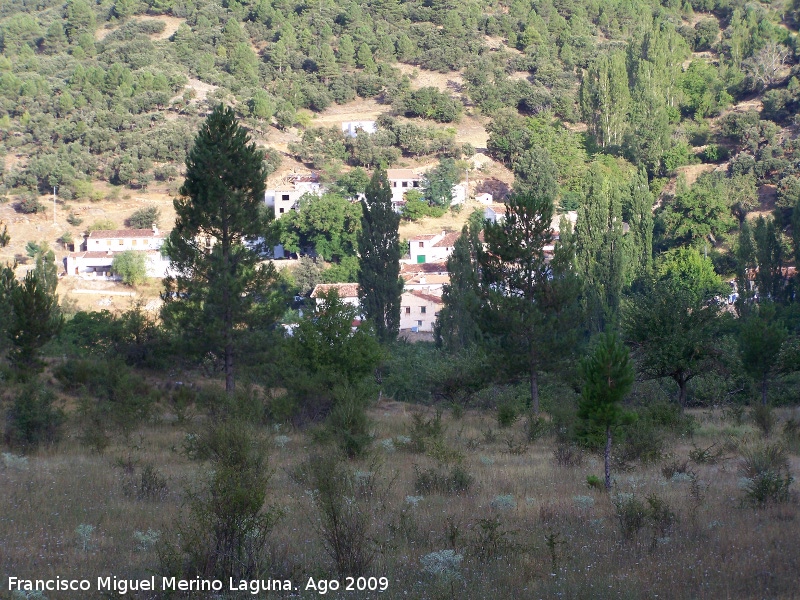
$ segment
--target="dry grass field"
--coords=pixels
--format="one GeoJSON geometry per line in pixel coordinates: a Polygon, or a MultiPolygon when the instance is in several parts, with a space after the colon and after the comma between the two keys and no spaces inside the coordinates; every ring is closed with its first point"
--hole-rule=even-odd
{"type": "MultiPolygon", "coordinates": [[[[388,579],[386,592],[327,592],[333,598],[687,598],[798,598],[797,576],[800,559],[797,493],[788,502],[754,507],[745,503],[738,469],[744,449],[763,443],[748,419],[737,425],[718,411],[695,412],[698,427],[693,437],[669,439],[664,458],[616,472],[612,494],[587,487],[587,475],[602,475],[602,459],[589,453],[557,462],[551,433],[528,443],[523,422],[499,429],[494,414],[469,411],[458,419],[445,412],[441,422],[443,434],[436,436],[432,410],[385,400],[371,410],[374,440],[369,457],[342,465],[362,484],[344,504],[354,504],[368,527],[362,544],[375,555],[366,573],[388,579]],[[449,494],[430,485],[434,473],[472,484],[449,494]],[[721,454],[708,462],[689,460],[690,451],[711,446],[721,454]],[[686,474],[670,476],[665,464],[687,463],[686,474]],[[635,506],[647,508],[638,518],[635,506]]],[[[0,467],[0,574],[25,578],[144,578],[160,572],[153,532],[174,541],[176,523],[189,516],[185,492],[200,485],[209,466],[187,459],[183,450],[191,419],[180,426],[166,410],[161,417],[98,454],[81,447],[74,430],[58,445],[22,460],[6,453],[0,467]],[[141,494],[144,470],[166,484],[148,498],[141,494]]],[[[304,590],[309,578],[337,578],[336,568],[318,533],[322,522],[308,485],[297,483],[296,468],[319,449],[308,432],[276,427],[260,431],[271,441],[269,502],[283,512],[268,542],[271,568],[264,578],[290,579],[297,590],[289,594],[269,593],[258,597],[315,598],[320,593],[304,590]]],[[[118,596],[90,593],[46,593],[46,598],[105,598],[118,596]]],[[[223,596],[192,593],[191,597],[256,598],[245,591],[223,596]]],[[[161,593],[138,592],[128,598],[161,598],[161,593]]],[[[791,472],[800,472],[800,459],[790,455],[791,472]]]]}

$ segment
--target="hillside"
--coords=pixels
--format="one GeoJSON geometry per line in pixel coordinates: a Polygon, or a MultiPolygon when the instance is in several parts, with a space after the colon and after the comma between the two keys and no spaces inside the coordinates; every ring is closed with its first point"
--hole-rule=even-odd
{"type": "MultiPolygon", "coordinates": [[[[289,172],[316,169],[331,183],[355,167],[389,166],[422,168],[477,151],[483,168],[474,167],[472,193],[525,180],[530,168],[527,152],[547,153],[556,165],[561,208],[574,210],[584,201],[591,164],[600,164],[611,185],[626,187],[636,166],[645,168],[656,199],[658,248],[710,241],[724,251],[735,232],[732,218],[718,218],[698,229],[707,233],[682,235],[692,211],[673,199],[681,172],[690,187],[701,173],[715,172],[715,189],[742,184],[739,173],[759,192],[738,204],[765,213],[769,207],[792,208],[797,199],[796,129],[791,119],[800,102],[795,63],[797,9],[779,12],[768,4],[697,0],[679,9],[644,0],[631,7],[604,0],[588,9],[574,2],[514,2],[378,1],[367,4],[321,0],[297,4],[248,1],[222,5],[206,0],[190,4],[169,0],[102,2],[44,0],[35,4],[19,0],[5,3],[0,11],[0,155],[2,167],[0,220],[10,229],[11,245],[0,250],[0,260],[24,262],[26,242],[46,240],[55,248],[64,232],[76,239],[93,220],[109,219],[120,227],[134,209],[147,204],[161,208],[163,228],[171,223],[171,197],[180,185],[184,157],[203,116],[219,101],[233,105],[260,147],[267,149],[275,180],[289,172]],[[351,142],[337,133],[341,121],[379,119],[379,134],[351,142]],[[58,189],[57,225],[52,225],[52,186],[58,189]],[[65,223],[71,213],[84,221],[79,226],[65,223]]],[[[403,236],[460,224],[430,220],[404,225],[403,236]]],[[[699,213],[714,212],[706,200],[700,200],[699,213]]]]}

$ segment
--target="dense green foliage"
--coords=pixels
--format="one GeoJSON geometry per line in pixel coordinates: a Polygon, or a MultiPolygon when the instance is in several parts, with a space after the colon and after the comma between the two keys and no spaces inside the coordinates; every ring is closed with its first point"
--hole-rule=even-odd
{"type": "Polygon", "coordinates": [[[132,250],[128,250],[117,254],[114,258],[112,264],[112,271],[121,277],[123,282],[128,285],[138,285],[144,282],[146,275],[146,258],[143,253],[132,250]]]}

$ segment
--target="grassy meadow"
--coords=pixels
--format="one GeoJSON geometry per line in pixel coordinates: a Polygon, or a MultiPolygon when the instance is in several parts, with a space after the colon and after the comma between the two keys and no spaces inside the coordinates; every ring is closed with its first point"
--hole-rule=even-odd
{"type": "MultiPolygon", "coordinates": [[[[767,440],[747,413],[703,409],[692,413],[692,433],[663,433],[662,455],[615,465],[612,493],[587,485],[587,476],[603,476],[602,456],[559,444],[553,429],[540,425],[532,437],[525,418],[499,428],[496,412],[434,413],[432,409],[383,400],[369,411],[374,441],[367,456],[356,460],[338,459],[315,432],[260,425],[257,434],[268,441],[270,478],[266,503],[279,515],[263,550],[264,579],[290,579],[297,590],[286,592],[193,593],[190,597],[318,597],[319,591],[305,590],[309,578],[344,580],[331,549],[331,523],[322,506],[337,508],[341,564],[362,564],[366,576],[386,577],[387,591],[328,591],[325,597],[342,598],[790,598],[798,596],[797,577],[800,558],[797,493],[792,489],[782,502],[755,503],[746,495],[742,456],[766,446],[788,447],[788,472],[799,472],[797,435],[783,424],[799,415],[797,409],[775,409],[776,424],[767,440]],[[349,475],[349,493],[325,499],[307,475],[315,465],[349,475]]],[[[102,452],[91,452],[69,418],[62,441],[23,458],[6,452],[0,462],[0,568],[5,578],[0,598],[25,598],[7,592],[7,577],[95,579],[103,575],[136,580],[164,573],[165,547],[175,542],[193,513],[191,498],[208,477],[209,463],[187,458],[187,443],[208,418],[189,407],[178,421],[165,404],[144,427],[114,439],[102,452]]],[[[118,594],[93,592],[46,592],[45,598],[111,598],[118,594]]],[[[163,592],[128,592],[127,598],[161,598],[163,592]]]]}

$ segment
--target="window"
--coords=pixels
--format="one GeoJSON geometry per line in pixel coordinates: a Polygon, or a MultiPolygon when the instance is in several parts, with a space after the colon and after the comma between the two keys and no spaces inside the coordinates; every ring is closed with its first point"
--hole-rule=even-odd
{"type": "Polygon", "coordinates": [[[420,248],[424,248],[424,242],[419,242],[419,246],[420,248]]]}
{"type": "Polygon", "coordinates": [[[396,188],[397,186],[397,181],[392,181],[392,187],[396,188]]]}
{"type": "Polygon", "coordinates": [[[420,307],[420,312],[421,314],[425,314],[426,312],[426,308],[427,307],[424,306],[420,307]]]}
{"type": "Polygon", "coordinates": [[[419,183],[418,181],[414,181],[413,183],[413,187],[417,188],[418,186],[419,188],[419,183]]]}
{"type": "Polygon", "coordinates": [[[405,314],[410,315],[411,313],[411,307],[405,307],[405,314]]]}
{"type": "Polygon", "coordinates": [[[418,327],[422,327],[423,325],[423,321],[421,320],[419,320],[417,321],[418,327]]]}
{"type": "Polygon", "coordinates": [[[284,208],[280,208],[279,211],[280,214],[282,214],[286,211],[285,210],[284,208]]]}
{"type": "Polygon", "coordinates": [[[283,194],[282,196],[282,200],[287,201],[291,200],[290,199],[290,195],[288,194],[283,194]]]}
{"type": "Polygon", "coordinates": [[[408,186],[408,182],[404,181],[402,183],[402,187],[405,188],[409,187],[408,186]]]}
{"type": "Polygon", "coordinates": [[[111,246],[111,240],[109,239],[110,240],[106,240],[106,244],[107,246],[111,246]]]}
{"type": "Polygon", "coordinates": [[[137,241],[138,240],[134,239],[132,241],[132,246],[137,246],[137,241]]]}

